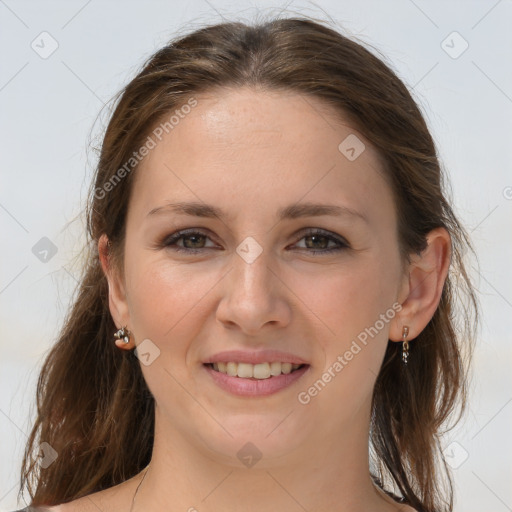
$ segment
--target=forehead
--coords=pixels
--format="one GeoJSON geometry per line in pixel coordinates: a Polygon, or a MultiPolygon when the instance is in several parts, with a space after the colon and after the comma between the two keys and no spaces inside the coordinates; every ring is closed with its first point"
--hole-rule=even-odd
{"type": "Polygon", "coordinates": [[[136,171],[134,204],[137,214],[144,215],[152,209],[166,202],[188,200],[223,205],[225,210],[252,209],[259,212],[303,199],[310,201],[323,200],[358,209],[368,209],[376,215],[382,214],[383,209],[391,207],[391,193],[384,175],[380,156],[359,131],[355,129],[337,113],[320,100],[292,92],[267,91],[243,88],[222,90],[195,96],[197,105],[181,116],[143,160],[136,171]]]}

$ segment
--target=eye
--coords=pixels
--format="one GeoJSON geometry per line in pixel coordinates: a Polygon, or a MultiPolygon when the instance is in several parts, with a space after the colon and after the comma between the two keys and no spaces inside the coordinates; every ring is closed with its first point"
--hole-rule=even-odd
{"type": "Polygon", "coordinates": [[[320,229],[314,228],[310,228],[300,240],[306,240],[306,249],[313,249],[307,252],[315,254],[317,253],[322,254],[330,253],[349,248],[349,244],[343,238],[320,229]],[[328,247],[329,243],[334,244],[334,246],[328,247]]]}
{"type": "Polygon", "coordinates": [[[169,247],[179,252],[197,253],[201,251],[201,249],[208,249],[212,247],[204,247],[203,244],[208,237],[205,233],[192,229],[187,230],[183,230],[175,233],[164,239],[161,244],[162,247],[169,247]],[[180,241],[184,242],[182,246],[176,244],[180,241]]]}
{"type": "MultiPolygon", "coordinates": [[[[303,235],[299,241],[306,240],[305,247],[299,249],[308,253],[319,254],[325,254],[349,248],[348,242],[339,236],[317,228],[309,228],[303,235]]],[[[205,249],[215,248],[215,246],[205,246],[205,242],[210,239],[206,233],[193,229],[190,229],[177,232],[163,239],[159,246],[161,248],[170,248],[175,251],[193,254],[198,253],[205,249]],[[181,245],[177,244],[181,241],[181,245]]]]}

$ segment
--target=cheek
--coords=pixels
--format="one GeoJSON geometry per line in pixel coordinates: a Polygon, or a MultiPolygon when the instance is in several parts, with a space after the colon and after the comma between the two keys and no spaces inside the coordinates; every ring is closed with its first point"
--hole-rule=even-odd
{"type": "Polygon", "coordinates": [[[392,307],[395,302],[396,279],[395,264],[390,261],[383,260],[381,252],[379,257],[368,256],[338,269],[311,280],[300,277],[300,286],[296,292],[301,297],[306,297],[305,303],[319,321],[321,327],[315,334],[315,342],[320,346],[325,358],[325,369],[337,362],[339,356],[346,356],[347,363],[343,370],[344,374],[353,381],[358,380],[358,373],[370,369],[377,375],[387,345],[390,323],[397,311],[392,307]]]}
{"type": "Polygon", "coordinates": [[[314,314],[312,321],[321,328],[313,328],[314,341],[317,346],[317,352],[322,352],[315,372],[302,388],[298,397],[301,404],[306,404],[306,410],[314,417],[336,417],[332,424],[334,429],[339,427],[339,421],[353,422],[356,413],[365,404],[369,407],[374,386],[388,341],[387,334],[390,322],[396,313],[392,307],[396,285],[392,268],[382,258],[382,251],[375,251],[338,267],[327,273],[308,278],[301,277],[300,296],[307,297],[304,301],[314,314]],[[383,313],[385,321],[380,318],[383,313]]]}
{"type": "Polygon", "coordinates": [[[153,258],[143,254],[139,258],[127,259],[127,267],[130,273],[130,279],[128,284],[130,317],[139,339],[148,338],[153,339],[156,344],[165,348],[171,343],[173,350],[180,350],[179,340],[190,338],[197,323],[197,315],[201,313],[201,299],[214,284],[214,276],[199,273],[177,264],[173,264],[159,255],[153,258]]]}
{"type": "Polygon", "coordinates": [[[387,277],[377,261],[365,265],[349,266],[346,270],[342,268],[319,277],[317,274],[314,279],[307,279],[299,276],[297,283],[301,283],[298,295],[303,297],[305,302],[324,324],[333,339],[337,339],[341,342],[355,335],[370,323],[373,324],[385,310],[391,307],[394,289],[389,273],[387,277]]]}
{"type": "MultiPolygon", "coordinates": [[[[171,393],[178,410],[188,410],[190,405],[187,393],[183,393],[179,383],[188,382],[194,370],[188,363],[194,353],[190,350],[194,340],[201,338],[201,332],[206,321],[208,291],[214,287],[216,281],[214,273],[200,273],[169,262],[162,258],[152,260],[145,255],[145,261],[141,258],[139,264],[134,259],[130,266],[131,276],[128,288],[130,296],[129,307],[131,321],[137,344],[148,339],[156,345],[157,349],[152,348],[158,356],[148,365],[142,364],[141,368],[148,387],[160,404],[167,403],[171,393]]],[[[190,392],[195,393],[193,386],[187,385],[190,392]]]]}

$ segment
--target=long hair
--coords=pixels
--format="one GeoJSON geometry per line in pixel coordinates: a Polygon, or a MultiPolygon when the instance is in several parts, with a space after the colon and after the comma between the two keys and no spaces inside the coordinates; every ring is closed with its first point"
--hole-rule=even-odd
{"type": "Polygon", "coordinates": [[[142,147],[156,126],[201,93],[221,88],[246,86],[273,91],[291,91],[318,99],[357,128],[379,152],[396,204],[400,250],[403,259],[426,248],[426,233],[440,225],[449,231],[453,245],[450,268],[436,313],[411,346],[411,355],[406,369],[400,360],[400,344],[389,341],[373,393],[370,435],[371,471],[375,482],[390,494],[391,490],[418,511],[437,512],[453,509],[452,480],[440,448],[440,439],[448,420],[459,421],[466,401],[469,368],[478,313],[477,299],[463,261],[471,242],[448,203],[444,176],[428,126],[410,92],[383,58],[318,20],[296,17],[255,23],[229,22],[207,26],[173,40],[148,58],[136,76],[116,95],[86,207],[87,231],[86,263],[58,339],[46,356],[37,385],[37,415],[26,446],[21,473],[21,492],[27,486],[33,506],[59,504],[114,486],[140,472],[151,460],[154,428],[154,399],[145,382],[138,359],[130,352],[118,350],[112,340],[116,327],[109,312],[107,282],[99,260],[97,244],[102,233],[109,237],[112,264],[122,272],[126,216],[134,177],[138,167],[132,155],[142,147]],[[38,457],[40,443],[48,443],[59,455],[48,467],[42,468],[38,457]]]}

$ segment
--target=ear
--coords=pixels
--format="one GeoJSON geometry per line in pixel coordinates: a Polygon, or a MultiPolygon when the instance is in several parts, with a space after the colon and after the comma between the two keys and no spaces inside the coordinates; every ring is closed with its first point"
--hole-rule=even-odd
{"type": "MultiPolygon", "coordinates": [[[[109,297],[109,307],[112,318],[118,329],[126,325],[129,331],[130,322],[129,311],[126,299],[125,288],[124,283],[117,270],[112,264],[109,249],[107,234],[102,234],[98,242],[98,247],[99,257],[103,271],[108,281],[109,297]]],[[[129,343],[125,344],[120,340],[115,341],[116,345],[120,348],[129,350],[135,347],[133,338],[131,338],[129,343]]],[[[114,337],[114,332],[111,336],[114,337]]]]}
{"type": "Polygon", "coordinates": [[[432,318],[439,304],[444,284],[447,276],[451,258],[451,238],[446,228],[438,227],[429,232],[427,236],[427,246],[419,255],[413,254],[399,294],[399,301],[402,305],[402,309],[396,315],[390,328],[389,339],[393,341],[402,341],[403,326],[409,326],[408,341],[418,336],[432,318]]]}

